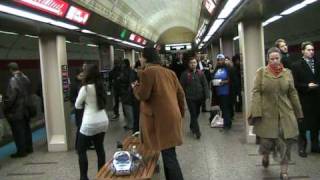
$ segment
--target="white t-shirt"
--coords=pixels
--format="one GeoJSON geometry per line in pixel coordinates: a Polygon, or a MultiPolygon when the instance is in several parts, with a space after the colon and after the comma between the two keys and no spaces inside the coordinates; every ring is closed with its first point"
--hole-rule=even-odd
{"type": "Polygon", "coordinates": [[[81,133],[87,136],[92,136],[102,132],[106,132],[109,122],[109,120],[105,110],[104,109],[100,110],[98,110],[96,97],[95,85],[93,84],[89,84],[85,86],[82,86],[80,90],[77,98],[75,104],[76,109],[83,109],[84,107],[84,112],[82,122],[80,129],[80,133],[81,133]]]}

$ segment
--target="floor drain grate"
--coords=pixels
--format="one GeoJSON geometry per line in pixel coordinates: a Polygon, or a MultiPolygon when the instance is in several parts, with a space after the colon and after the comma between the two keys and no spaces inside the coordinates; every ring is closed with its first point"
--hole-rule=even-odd
{"type": "Polygon", "coordinates": [[[24,163],[24,165],[45,165],[58,164],[58,162],[28,162],[24,163]]]}
{"type": "MultiPolygon", "coordinates": [[[[295,179],[299,180],[310,179],[310,176],[289,176],[289,179],[291,180],[295,179]]],[[[264,177],[263,180],[279,180],[279,177],[264,177]]]]}
{"type": "MultiPolygon", "coordinates": [[[[270,163],[269,166],[280,166],[280,164],[278,163],[270,163]]],[[[289,162],[288,165],[296,165],[296,163],[294,162],[289,162]]],[[[256,166],[262,166],[262,164],[256,164],[256,166]]]]}
{"type": "Polygon", "coordinates": [[[46,173],[42,172],[31,172],[27,173],[8,173],[7,176],[32,176],[39,175],[43,175],[46,173]]]}

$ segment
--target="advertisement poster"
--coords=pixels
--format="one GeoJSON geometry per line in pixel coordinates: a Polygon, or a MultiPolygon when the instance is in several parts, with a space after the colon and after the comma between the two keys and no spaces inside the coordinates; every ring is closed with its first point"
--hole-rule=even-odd
{"type": "Polygon", "coordinates": [[[69,82],[68,69],[68,65],[63,65],[61,66],[62,70],[61,68],[62,78],[62,82],[63,90],[64,102],[70,101],[69,100],[69,95],[70,97],[69,91],[70,89],[69,84],[70,86],[69,82]]]}

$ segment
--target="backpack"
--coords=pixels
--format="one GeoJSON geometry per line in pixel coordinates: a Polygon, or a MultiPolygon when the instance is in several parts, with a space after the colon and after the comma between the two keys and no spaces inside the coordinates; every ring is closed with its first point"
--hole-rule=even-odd
{"type": "Polygon", "coordinates": [[[32,118],[36,117],[37,113],[37,109],[34,99],[33,100],[32,95],[30,95],[26,97],[25,100],[25,106],[27,110],[28,116],[28,117],[32,118]]]}
{"type": "Polygon", "coordinates": [[[33,118],[36,117],[37,113],[37,107],[33,98],[32,97],[31,90],[29,88],[31,87],[25,87],[27,86],[31,86],[30,83],[29,79],[26,80],[28,81],[27,85],[19,80],[20,79],[16,78],[15,79],[17,82],[19,89],[20,93],[25,96],[24,101],[24,105],[27,111],[27,115],[29,118],[33,118]]]}

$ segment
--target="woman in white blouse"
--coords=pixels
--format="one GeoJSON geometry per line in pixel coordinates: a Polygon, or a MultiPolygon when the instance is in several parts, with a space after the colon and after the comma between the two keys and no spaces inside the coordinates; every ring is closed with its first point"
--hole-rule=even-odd
{"type": "Polygon", "coordinates": [[[98,171],[105,163],[105,153],[103,144],[104,140],[104,136],[108,126],[109,122],[107,115],[104,108],[106,103],[105,101],[104,88],[97,65],[93,64],[89,64],[84,70],[84,84],[81,88],[77,97],[75,105],[76,109],[84,109],[84,113],[78,139],[77,148],[79,158],[80,176],[80,180],[88,180],[87,172],[88,170],[88,161],[86,152],[91,141],[93,142],[95,147],[98,158],[98,171]]]}

